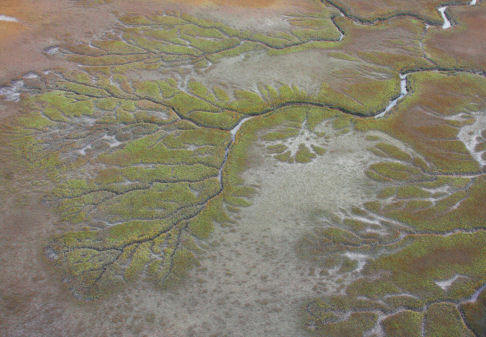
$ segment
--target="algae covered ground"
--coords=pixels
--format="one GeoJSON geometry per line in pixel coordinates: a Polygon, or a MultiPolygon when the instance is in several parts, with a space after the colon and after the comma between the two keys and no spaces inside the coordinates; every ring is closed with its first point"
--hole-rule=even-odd
{"type": "MultiPolygon", "coordinates": [[[[123,0],[85,1],[61,5],[46,27],[56,30],[74,13],[109,13],[104,23],[99,17],[87,36],[72,34],[43,37],[50,45],[36,45],[39,60],[0,87],[0,262],[0,332],[6,336],[486,336],[486,47],[483,32],[486,28],[486,5],[481,1],[269,1],[139,1],[139,7],[123,0]]],[[[33,30],[23,18],[4,20],[8,30],[33,30]]],[[[19,64],[5,53],[0,58],[19,64]]],[[[29,32],[24,41],[36,38],[29,32]]]]}

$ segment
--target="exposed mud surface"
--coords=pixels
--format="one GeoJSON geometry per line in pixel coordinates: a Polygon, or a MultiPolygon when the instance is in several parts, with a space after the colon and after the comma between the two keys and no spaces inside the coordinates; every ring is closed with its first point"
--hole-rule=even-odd
{"type": "Polygon", "coordinates": [[[171,317],[170,322],[174,322],[174,333],[186,325],[187,320],[192,320],[195,335],[208,335],[257,336],[263,334],[270,336],[290,336],[302,333],[299,321],[300,308],[305,300],[314,294],[328,294],[337,291],[340,284],[338,275],[327,275],[325,271],[301,260],[296,253],[295,248],[300,237],[322,225],[319,220],[309,215],[333,210],[337,207],[349,208],[353,203],[365,197],[372,197],[377,190],[377,185],[363,174],[363,169],[371,155],[361,147],[364,136],[343,135],[330,141],[327,154],[307,165],[295,165],[280,163],[274,159],[262,156],[262,147],[254,147],[250,160],[255,164],[243,174],[245,183],[258,186],[259,193],[251,199],[252,205],[235,215],[236,223],[226,228],[217,229],[211,244],[216,248],[209,248],[204,262],[189,275],[196,281],[179,289],[174,299],[165,304],[165,313],[171,317]],[[186,316],[176,318],[170,309],[181,304],[192,307],[186,316]],[[343,188],[337,188],[336,183],[342,182],[343,188]]]}
{"type": "MultiPolygon", "coordinates": [[[[309,93],[314,94],[318,93],[323,81],[334,81],[336,86],[342,84],[343,79],[335,75],[340,72],[355,72],[354,80],[358,82],[360,78],[383,79],[391,78],[389,71],[358,60],[352,61],[332,57],[328,51],[316,50],[312,51],[300,52],[287,55],[279,55],[271,56],[265,53],[254,53],[237,56],[225,59],[211,67],[208,71],[195,77],[208,86],[214,83],[221,83],[232,89],[250,89],[257,90],[258,83],[263,83],[279,88],[283,83],[294,85],[309,93]]],[[[346,79],[348,84],[351,79],[346,79]]]]}
{"type": "Polygon", "coordinates": [[[0,75],[0,83],[4,83],[22,73],[59,66],[59,60],[54,61],[42,53],[44,49],[52,45],[86,41],[115,27],[118,23],[117,14],[150,14],[167,11],[182,11],[225,22],[241,29],[253,29],[263,31],[288,29],[288,23],[284,14],[307,13],[319,10],[319,6],[312,1],[277,0],[273,1],[208,1],[190,0],[186,1],[156,0],[137,0],[136,2],[124,0],[107,1],[61,0],[54,3],[50,0],[6,0],[0,5],[0,62],[3,66],[0,75]]]}
{"type": "Polygon", "coordinates": [[[486,73],[481,32],[485,30],[484,2],[324,1],[265,0],[249,1],[166,1],[156,0],[124,1],[5,1],[0,8],[0,140],[0,262],[0,334],[7,336],[406,336],[484,336],[486,229],[486,73]]]}
{"type": "Polygon", "coordinates": [[[283,164],[273,159],[261,157],[262,148],[254,148],[251,161],[259,163],[244,173],[245,183],[256,185],[261,192],[251,199],[252,205],[244,209],[236,215],[237,223],[226,228],[218,228],[201,264],[189,276],[190,281],[164,303],[161,309],[171,326],[167,333],[176,333],[187,327],[187,321],[191,322],[192,334],[201,335],[258,336],[262,334],[270,336],[292,336],[300,333],[300,308],[306,298],[316,293],[332,293],[338,286],[336,275],[324,275],[312,265],[301,261],[296,254],[295,247],[299,238],[320,224],[313,222],[309,216],[312,212],[335,209],[336,205],[347,207],[365,195],[372,195],[376,189],[372,181],[365,177],[353,159],[361,157],[363,164],[369,155],[359,146],[361,138],[348,135],[337,138],[330,148],[329,155],[325,155],[307,166],[283,164]],[[332,190],[336,180],[346,182],[350,189],[332,190]],[[187,308],[186,312],[173,312],[172,308],[181,306],[187,308]],[[305,174],[296,174],[303,169],[305,174]],[[326,176],[321,175],[325,170],[326,176]],[[324,189],[329,193],[323,194],[324,189]]]}

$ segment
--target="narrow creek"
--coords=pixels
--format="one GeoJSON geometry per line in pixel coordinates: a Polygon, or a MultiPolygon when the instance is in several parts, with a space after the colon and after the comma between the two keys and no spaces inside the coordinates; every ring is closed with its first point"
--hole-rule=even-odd
{"type": "Polygon", "coordinates": [[[239,130],[244,123],[256,116],[250,116],[242,119],[230,130],[231,139],[227,146],[226,147],[224,158],[222,163],[219,169],[218,178],[220,185],[221,189],[223,189],[223,171],[233,144],[236,138],[236,136],[239,130]]]}
{"type": "Polygon", "coordinates": [[[444,21],[443,25],[442,26],[443,29],[447,29],[451,27],[452,26],[445,12],[447,10],[447,6],[443,6],[443,7],[438,8],[438,10],[440,13],[444,21]]]}
{"type": "Polygon", "coordinates": [[[407,78],[408,74],[400,74],[400,89],[401,87],[400,95],[396,98],[390,101],[388,105],[383,112],[380,113],[375,116],[375,118],[381,118],[383,117],[393,109],[398,103],[404,97],[408,94],[407,83],[407,78]]]}

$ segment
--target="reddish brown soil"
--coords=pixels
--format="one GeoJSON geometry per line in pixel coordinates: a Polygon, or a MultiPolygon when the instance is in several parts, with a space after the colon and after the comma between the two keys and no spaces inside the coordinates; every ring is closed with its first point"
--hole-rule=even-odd
{"type": "Polygon", "coordinates": [[[416,56],[422,52],[417,53],[418,42],[423,34],[423,26],[415,23],[407,17],[397,17],[373,26],[356,25],[344,20],[342,25],[349,37],[348,36],[341,48],[351,54],[358,55],[361,53],[373,53],[377,51],[395,54],[416,56]],[[399,40],[400,44],[395,43],[399,40]]]}
{"type": "Polygon", "coordinates": [[[486,67],[486,44],[484,40],[486,28],[486,4],[482,2],[479,6],[469,7],[457,7],[452,9],[451,12],[457,23],[453,30],[444,31],[440,30],[433,32],[427,40],[425,47],[435,55],[450,58],[461,61],[463,65],[470,65],[477,68],[482,68],[486,67]]]}
{"type": "Polygon", "coordinates": [[[168,10],[178,10],[201,14],[232,21],[238,24],[244,23],[246,19],[254,21],[259,17],[271,18],[286,13],[318,10],[320,4],[310,0],[255,0],[251,1],[243,0],[186,0],[182,1],[168,0],[113,0],[109,1],[37,0],[2,0],[0,8],[0,14],[11,16],[19,19],[18,23],[0,21],[0,84],[7,82],[23,73],[34,70],[40,70],[59,65],[59,61],[43,55],[42,50],[47,47],[65,42],[82,41],[109,29],[116,24],[116,15],[122,15],[127,13],[140,14],[152,14],[156,12],[168,10]]]}
{"type": "Polygon", "coordinates": [[[373,19],[377,17],[384,17],[399,13],[408,13],[420,16],[428,19],[429,20],[442,21],[441,17],[436,8],[446,1],[440,0],[409,0],[407,1],[399,0],[335,0],[333,2],[342,7],[350,14],[365,19],[373,19]]]}
{"type": "Polygon", "coordinates": [[[48,0],[3,0],[0,9],[0,14],[11,16],[19,19],[18,23],[0,22],[0,63],[2,67],[0,74],[0,83],[4,83],[11,79],[31,70],[41,70],[54,65],[53,61],[42,54],[42,49],[69,39],[78,40],[84,39],[96,32],[106,29],[114,20],[104,11],[100,11],[93,8],[85,8],[75,4],[71,1],[63,0],[56,1],[48,0]]]}

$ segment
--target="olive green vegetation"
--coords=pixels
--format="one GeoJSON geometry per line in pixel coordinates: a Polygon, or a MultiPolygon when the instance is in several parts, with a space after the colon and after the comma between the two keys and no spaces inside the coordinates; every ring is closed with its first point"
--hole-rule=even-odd
{"type": "Polygon", "coordinates": [[[476,56],[481,52],[480,45],[474,45],[475,41],[474,39],[463,41],[465,36],[470,36],[474,31],[477,25],[484,17],[484,8],[478,8],[474,16],[467,12],[463,12],[458,15],[455,15],[454,19],[457,28],[452,31],[443,31],[439,30],[429,32],[423,41],[424,51],[433,58],[436,63],[442,67],[458,68],[474,70],[479,69],[484,69],[485,64],[483,58],[476,56]],[[457,54],[453,49],[457,48],[458,44],[463,42],[472,43],[466,48],[472,48],[471,52],[466,55],[457,54]],[[445,37],[450,42],[445,44],[443,42],[445,37]]]}
{"type": "MultiPolygon", "coordinates": [[[[143,274],[158,284],[165,285],[174,277],[180,278],[185,268],[197,262],[194,238],[207,238],[216,222],[222,223],[230,221],[224,210],[226,205],[235,208],[247,206],[254,190],[243,185],[239,175],[245,166],[243,160],[253,138],[241,140],[248,127],[254,135],[263,128],[275,128],[290,122],[293,128],[307,119],[307,128],[313,128],[326,117],[335,116],[338,112],[326,109],[300,106],[277,108],[254,118],[242,127],[233,143],[229,131],[243,116],[258,115],[273,105],[267,101],[283,102],[301,99],[301,91],[283,85],[278,91],[266,86],[264,97],[245,91],[235,92],[233,101],[228,99],[230,95],[220,88],[209,89],[196,82],[190,82],[188,93],[179,90],[174,80],[135,82],[118,73],[110,83],[101,76],[91,76],[88,72],[79,74],[71,73],[61,78],[48,78],[48,85],[56,89],[30,96],[27,102],[31,111],[28,118],[24,117],[27,134],[32,132],[48,152],[56,153],[73,166],[68,178],[59,181],[51,194],[61,221],[83,230],[59,235],[47,245],[56,257],[55,261],[71,280],[74,287],[82,296],[95,297],[143,274]],[[53,142],[48,134],[55,130],[59,135],[59,142],[53,142]]],[[[296,154],[296,161],[305,163],[325,150],[315,145],[310,148],[301,145],[296,154]]]]}
{"type": "Polygon", "coordinates": [[[400,222],[416,230],[432,232],[443,232],[452,231],[459,228],[472,230],[484,227],[484,212],[481,206],[484,195],[484,177],[480,175],[476,177],[467,177],[468,172],[478,172],[478,165],[465,148],[464,144],[457,139],[460,128],[471,121],[460,122],[446,119],[452,114],[471,109],[469,103],[481,107],[485,103],[476,95],[482,95],[486,84],[482,78],[467,74],[443,74],[435,72],[426,72],[408,76],[415,90],[413,95],[406,97],[391,116],[382,120],[356,119],[355,128],[361,130],[379,130],[401,140],[410,147],[407,151],[382,141],[374,136],[369,140],[378,142],[370,150],[373,154],[385,159],[369,166],[367,173],[370,178],[390,184],[377,195],[382,201],[369,202],[364,206],[371,212],[400,222]],[[439,92],[449,92],[449,84],[455,92],[450,96],[437,96],[439,92]],[[459,92],[468,99],[464,100],[456,97],[459,92]],[[432,115],[424,111],[435,111],[432,115]],[[461,172],[465,172],[465,177],[461,177],[461,172]]]}
{"type": "Polygon", "coordinates": [[[425,315],[425,336],[433,336],[442,337],[449,336],[453,337],[466,336],[470,337],[475,336],[467,328],[462,320],[459,312],[454,304],[448,303],[437,303],[430,305],[425,315]]]}
{"type": "Polygon", "coordinates": [[[358,114],[369,115],[376,114],[376,111],[384,110],[391,99],[397,96],[400,91],[400,81],[398,77],[390,78],[391,79],[370,80],[360,83],[350,84],[347,88],[345,93],[337,90],[333,88],[331,83],[323,83],[318,96],[324,101],[333,106],[338,106],[344,108],[345,110],[352,111],[358,114]],[[380,96],[375,94],[380,92],[380,96]]]}
{"type": "MultiPolygon", "coordinates": [[[[405,245],[400,251],[392,255],[379,257],[368,265],[364,274],[387,270],[391,274],[386,278],[399,289],[427,300],[450,299],[465,296],[461,292],[455,293],[452,288],[450,292],[444,291],[435,284],[435,280],[445,280],[453,277],[455,273],[468,276],[473,283],[480,284],[484,281],[485,262],[482,256],[485,250],[482,244],[485,238],[484,231],[472,234],[457,234],[445,237],[430,235],[412,237],[399,245],[405,245]]],[[[349,286],[357,294],[366,289],[361,287],[361,280],[349,286]]],[[[474,288],[468,290],[469,296],[474,292],[474,288]]]]}
{"type": "Polygon", "coordinates": [[[363,59],[372,62],[376,64],[389,66],[398,71],[403,72],[409,70],[431,67],[432,63],[422,57],[405,55],[401,54],[397,54],[381,52],[358,52],[358,55],[363,59]]]}
{"type": "MultiPolygon", "coordinates": [[[[451,335],[463,336],[470,335],[455,304],[458,300],[470,298],[478,287],[485,283],[484,241],[486,237],[483,231],[473,234],[455,234],[447,237],[431,235],[413,236],[390,247],[390,254],[384,255],[370,261],[365,267],[362,277],[352,282],[346,289],[346,295],[325,297],[309,303],[305,315],[308,325],[317,325],[324,332],[343,312],[354,313],[366,311],[380,312],[388,316],[381,323],[387,336],[412,336],[421,335],[420,331],[421,322],[424,317],[427,334],[431,336],[446,336],[449,330],[451,335]],[[466,276],[469,281],[446,290],[440,288],[434,281],[450,279],[455,273],[466,276]],[[426,303],[439,303],[443,303],[426,306],[426,303]],[[350,303],[343,307],[343,303],[350,303]]],[[[479,329],[482,324],[476,309],[464,304],[470,314],[470,319],[479,329]]],[[[339,251],[354,249],[349,243],[346,247],[334,247],[339,251]]],[[[374,320],[368,321],[374,326],[374,320]]]]}
{"type": "MultiPolygon", "coordinates": [[[[449,195],[441,196],[437,199],[434,204],[425,195],[421,195],[423,190],[416,186],[416,188],[409,186],[405,192],[403,188],[398,192],[403,193],[413,193],[408,195],[398,195],[405,200],[398,201],[380,208],[377,212],[410,225],[418,229],[434,231],[448,231],[460,228],[467,229],[484,228],[484,207],[482,207],[482,201],[486,197],[484,193],[486,182],[484,176],[471,181],[471,184],[457,190],[449,195]]],[[[442,185],[447,188],[447,184],[442,185]]]]}
{"type": "Polygon", "coordinates": [[[418,337],[422,335],[421,330],[421,322],[423,318],[423,314],[412,311],[406,310],[390,316],[383,320],[382,325],[386,336],[403,337],[418,337]]]}
{"type": "Polygon", "coordinates": [[[312,315],[307,315],[304,319],[304,327],[313,335],[320,336],[324,335],[329,336],[361,336],[367,331],[373,328],[378,318],[375,313],[365,311],[371,306],[381,306],[377,303],[364,300],[357,300],[353,303],[341,298],[331,297],[325,301],[316,300],[307,305],[306,313],[312,312],[312,315]],[[358,312],[352,313],[348,316],[343,315],[347,310],[352,307],[363,309],[363,312],[358,312]]]}
{"type": "MultiPolygon", "coordinates": [[[[342,0],[338,1],[332,1],[332,3],[340,6],[344,11],[350,15],[357,17],[361,20],[366,21],[383,21],[388,23],[388,20],[380,20],[380,18],[385,18],[390,17],[394,19],[396,15],[399,19],[402,15],[407,14],[412,16],[408,21],[416,22],[421,18],[432,24],[440,26],[443,22],[436,8],[445,3],[440,0],[421,1],[421,0],[405,3],[398,1],[375,1],[371,3],[363,0],[358,1],[342,0]]],[[[452,4],[459,5],[459,4],[466,5],[470,3],[466,1],[457,1],[452,4]]]]}
{"type": "Polygon", "coordinates": [[[294,163],[307,163],[318,157],[326,153],[326,144],[330,136],[315,128],[325,122],[329,122],[335,130],[342,132],[344,128],[352,125],[352,117],[342,116],[341,112],[331,109],[318,108],[310,106],[308,107],[294,107],[291,109],[287,109],[286,120],[277,126],[266,130],[259,138],[262,142],[266,144],[266,151],[276,159],[281,162],[294,163]],[[291,146],[294,150],[290,150],[291,146]]]}
{"type": "MultiPolygon", "coordinates": [[[[248,132],[255,136],[259,130],[280,128],[287,125],[283,132],[267,133],[263,138],[269,140],[285,139],[298,133],[302,126],[319,136],[313,129],[324,119],[334,118],[335,127],[339,129],[352,124],[339,111],[309,106],[284,107],[279,109],[278,104],[301,100],[304,96],[300,90],[283,85],[278,90],[264,85],[259,94],[241,90],[234,93],[234,99],[220,87],[210,89],[195,81],[189,83],[187,93],[179,90],[174,80],[152,81],[132,81],[124,75],[116,73],[109,82],[102,76],[94,76],[86,71],[48,79],[48,85],[55,89],[30,97],[28,103],[31,111],[28,127],[35,121],[37,135],[49,151],[61,153],[65,159],[71,158],[80,173],[72,172],[73,177],[63,181],[52,192],[62,222],[78,225],[84,231],[67,233],[53,239],[48,245],[57,255],[56,262],[73,280],[77,290],[88,296],[96,296],[111,284],[121,284],[126,280],[133,280],[144,269],[147,277],[158,283],[167,283],[174,268],[178,268],[174,261],[179,251],[184,251],[183,265],[190,265],[189,260],[195,262],[192,237],[207,238],[215,221],[223,223],[229,220],[224,211],[223,203],[231,207],[248,206],[253,189],[243,186],[239,174],[245,166],[244,157],[253,138],[245,139],[243,135],[248,132]],[[233,144],[228,131],[246,115],[257,115],[242,128],[233,144]],[[53,143],[51,138],[41,138],[45,130],[56,130],[62,137],[75,138],[76,142],[53,143]],[[92,170],[88,179],[84,174],[85,170],[92,170]],[[221,169],[223,174],[221,182],[218,174],[221,169]],[[101,167],[93,169],[97,162],[101,167]],[[161,242],[159,247],[153,242],[161,242]]],[[[324,153],[325,149],[315,144],[308,146],[300,144],[294,158],[285,159],[305,163],[324,153]]],[[[277,152],[284,150],[281,146],[270,150],[277,152]]]]}
{"type": "MultiPolygon", "coordinates": [[[[249,147],[256,141],[264,143],[267,154],[280,161],[303,165],[326,153],[326,143],[331,134],[323,134],[317,126],[328,122],[336,134],[353,131],[367,133],[370,154],[376,159],[365,173],[383,186],[376,199],[339,214],[319,214],[326,224],[300,239],[296,246],[298,255],[322,268],[325,275],[331,268],[345,294],[309,300],[304,311],[304,328],[317,335],[340,336],[361,336],[379,324],[387,336],[420,336],[422,321],[427,335],[469,335],[463,319],[476,335],[484,333],[484,291],[477,302],[463,302],[486,282],[484,218],[486,182],[477,163],[457,137],[460,128],[468,123],[448,118],[457,113],[485,109],[486,83],[482,76],[462,72],[424,71],[407,75],[409,94],[383,119],[366,118],[378,114],[401,91],[398,72],[431,64],[417,55],[403,58],[377,52],[353,54],[339,50],[338,31],[330,18],[337,13],[332,10],[312,15],[290,17],[291,33],[262,34],[237,30],[226,25],[181,14],[145,17],[123,16],[122,38],[111,35],[87,45],[72,46],[66,57],[83,67],[76,71],[54,72],[43,76],[43,84],[23,98],[25,113],[18,118],[9,149],[32,171],[46,175],[55,185],[47,198],[55,205],[61,223],[70,230],[51,239],[45,248],[56,265],[63,271],[75,293],[84,298],[103,296],[143,276],[163,288],[179,283],[188,269],[197,264],[201,241],[208,238],[216,225],[232,222],[231,215],[250,203],[255,190],[245,185],[240,175],[249,165],[249,147]],[[200,72],[222,58],[263,50],[272,55],[306,50],[313,48],[335,48],[328,56],[351,62],[363,59],[376,65],[367,70],[379,70],[381,76],[361,76],[345,85],[325,82],[317,94],[308,94],[294,85],[258,83],[255,91],[241,89],[230,92],[223,83],[213,88],[191,79],[184,88],[177,79],[187,65],[200,72]],[[449,279],[462,274],[446,291],[434,282],[449,279]],[[230,130],[246,117],[252,117],[243,124],[233,140],[230,130]],[[365,256],[364,267],[347,252],[365,256]],[[396,140],[393,144],[376,133],[385,133],[396,140]]],[[[348,30],[353,23],[341,18],[333,18],[348,30]]],[[[2,182],[11,173],[1,168],[2,182]]],[[[359,72],[342,74],[335,75],[357,77],[359,72]]]]}
{"type": "Polygon", "coordinates": [[[280,32],[268,34],[237,30],[221,23],[207,20],[175,12],[157,16],[127,16],[120,19],[126,26],[123,32],[123,40],[111,40],[113,36],[108,36],[103,40],[91,43],[97,48],[89,48],[78,46],[74,50],[76,54],[68,56],[72,61],[90,66],[103,67],[112,66],[110,71],[123,72],[130,68],[144,68],[149,62],[152,69],[157,69],[175,61],[193,63],[198,67],[206,67],[209,62],[215,62],[224,57],[235,56],[253,50],[265,49],[283,53],[302,48],[315,47],[315,44],[325,46],[331,41],[336,41],[340,35],[338,30],[331,20],[331,16],[335,15],[333,10],[324,9],[319,13],[289,17],[291,32],[280,32]]]}
{"type": "Polygon", "coordinates": [[[479,295],[477,300],[474,302],[468,302],[460,306],[460,309],[464,317],[466,323],[477,336],[481,336],[486,334],[486,291],[483,290],[479,295]]]}
{"type": "MultiPolygon", "coordinates": [[[[377,129],[387,133],[412,147],[417,153],[426,158],[428,163],[434,171],[439,171],[443,173],[475,172],[479,170],[478,163],[473,159],[463,143],[457,138],[460,128],[466,123],[447,119],[453,115],[463,112],[477,111],[485,108],[486,81],[484,77],[466,73],[446,73],[431,71],[425,71],[408,75],[408,85],[413,89],[413,94],[409,95],[402,100],[394,112],[385,120],[357,120],[356,129],[363,130],[377,129]]],[[[424,166],[418,162],[417,166],[424,166]]]]}
{"type": "MultiPolygon", "coordinates": [[[[369,149],[379,161],[368,166],[367,176],[386,185],[378,194],[378,200],[368,202],[343,218],[327,214],[322,215],[328,229],[315,231],[303,237],[297,246],[298,255],[325,268],[335,268],[342,273],[354,273],[353,268],[347,268],[343,253],[350,252],[370,256],[359,278],[344,287],[346,293],[341,297],[348,300],[367,298],[385,302],[384,308],[370,302],[367,309],[387,316],[381,323],[385,335],[408,336],[421,335],[422,319],[428,336],[456,335],[467,336],[482,330],[481,301],[466,302],[485,282],[484,222],[485,178],[479,170],[478,165],[457,137],[461,127],[475,120],[458,121],[447,118],[452,115],[484,108],[484,93],[486,83],[482,77],[463,73],[448,74],[437,72],[423,72],[408,75],[409,86],[412,93],[403,99],[391,115],[383,119],[353,119],[353,129],[373,133],[366,138],[375,144],[369,149]],[[375,133],[383,132],[401,141],[402,147],[391,144],[375,133]],[[434,282],[452,279],[456,275],[462,275],[444,291],[434,282]],[[461,313],[456,308],[459,301],[461,313]],[[455,231],[472,231],[463,233],[455,231]]],[[[305,312],[306,329],[326,331],[329,322],[317,317],[340,317],[343,309],[316,307],[311,306],[305,312]]],[[[357,307],[346,309],[347,314],[363,311],[357,307]]],[[[317,301],[329,302],[329,298],[322,298],[317,301]]]]}

